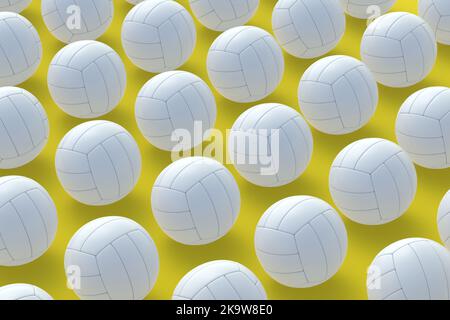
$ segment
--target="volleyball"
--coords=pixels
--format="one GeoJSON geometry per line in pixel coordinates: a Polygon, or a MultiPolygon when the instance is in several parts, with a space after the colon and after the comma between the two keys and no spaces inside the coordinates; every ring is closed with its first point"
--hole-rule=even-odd
{"type": "Polygon", "coordinates": [[[131,192],[139,179],[141,171],[141,155],[137,144],[128,131],[119,125],[108,121],[98,120],[83,123],[70,130],[64,137],[58,146],[55,157],[55,163],[57,175],[65,191],[76,200],[84,204],[96,206],[111,204],[120,200],[131,192]]]}
{"type": "Polygon", "coordinates": [[[188,11],[181,5],[175,1],[167,0],[148,0],[138,4],[129,11],[122,26],[122,44],[126,54],[131,61],[138,67],[148,72],[159,73],[176,69],[183,65],[190,57],[195,49],[196,39],[196,31],[194,22],[188,11]]]}
{"type": "Polygon", "coordinates": [[[397,145],[387,140],[375,138],[367,138],[352,143],[342,150],[335,159],[330,170],[329,181],[330,192],[336,206],[350,219],[358,223],[369,225],[378,225],[390,222],[398,218],[405,213],[414,199],[417,188],[417,177],[414,165],[406,153],[397,145]]]}
{"type": "Polygon", "coordinates": [[[271,35],[266,30],[251,26],[243,26],[230,29],[221,34],[213,43],[209,50],[207,58],[207,69],[210,80],[217,91],[223,96],[231,101],[245,103],[258,101],[270,95],[278,86],[282,79],[284,71],[284,61],[282,50],[271,35]]]}
{"type": "Polygon", "coordinates": [[[25,177],[19,176],[4,176],[0,178],[0,206],[1,210],[0,219],[0,266],[20,266],[31,262],[37,259],[45,253],[53,242],[56,234],[58,219],[55,204],[46,190],[39,184],[35,181],[25,177]]]}
{"type": "Polygon", "coordinates": [[[311,159],[313,150],[313,138],[310,128],[297,111],[285,105],[273,103],[268,103],[253,107],[241,114],[234,123],[228,138],[228,150],[231,161],[241,176],[255,185],[267,187],[276,187],[288,184],[297,179],[307,168],[311,159]]]}
{"type": "Polygon", "coordinates": [[[0,33],[2,36],[0,39],[0,45],[2,49],[0,52],[0,87],[5,86],[14,86],[22,83],[30,78],[35,73],[39,66],[42,58],[42,45],[37,31],[33,25],[25,18],[18,14],[10,12],[0,12],[0,33]]]}
{"type": "Polygon", "coordinates": [[[327,134],[347,134],[358,130],[370,121],[376,110],[378,102],[378,89],[377,84],[369,69],[360,61],[352,57],[338,55],[340,56],[331,56],[321,59],[314,63],[306,70],[301,79],[298,90],[298,97],[301,110],[307,121],[316,129],[327,134]]]}
{"type": "Polygon", "coordinates": [[[290,54],[298,58],[309,59],[321,56],[327,53],[336,47],[344,34],[346,22],[344,11],[341,6],[338,0],[279,0],[276,4],[272,16],[272,24],[273,30],[278,41],[285,50],[290,54]]]}
{"type": "Polygon", "coordinates": [[[120,102],[125,92],[126,86],[126,74],[125,67],[119,55],[111,48],[105,44],[96,41],[86,40],[69,44],[59,51],[53,59],[49,67],[47,79],[49,90],[52,97],[56,104],[66,113],[72,116],[80,118],[96,118],[112,111],[120,102]]]}
{"type": "Polygon", "coordinates": [[[114,12],[114,4],[112,0],[85,0],[81,1],[73,0],[41,0],[41,9],[43,20],[49,31],[55,38],[65,43],[69,43],[84,40],[95,40],[105,33],[111,24],[114,12]]]}
{"type": "Polygon", "coordinates": [[[419,0],[419,15],[430,25],[436,36],[437,41],[445,45],[450,45],[450,2],[445,0],[419,0]]]}
{"type": "Polygon", "coordinates": [[[404,12],[394,12],[382,16],[378,18],[368,26],[363,36],[361,43],[361,54],[362,60],[370,69],[379,83],[389,87],[408,87],[417,84],[427,77],[433,68],[437,57],[437,46],[435,37],[433,32],[426,22],[421,18],[413,14],[404,12]]]}
{"type": "Polygon", "coordinates": [[[257,256],[265,271],[276,281],[286,286],[296,288],[304,288],[316,286],[330,279],[340,268],[346,256],[347,250],[347,234],[345,226],[338,214],[330,205],[320,199],[309,196],[292,196],[279,201],[270,207],[263,215],[257,225],[255,235],[255,247],[257,256]]]}
{"type": "Polygon", "coordinates": [[[192,73],[181,71],[172,71],[157,75],[148,81],[140,91],[136,100],[135,113],[137,123],[142,133],[149,142],[160,149],[170,151],[188,150],[202,143],[207,136],[210,129],[214,128],[217,112],[217,108],[214,95],[206,83],[200,78],[192,73]]]}

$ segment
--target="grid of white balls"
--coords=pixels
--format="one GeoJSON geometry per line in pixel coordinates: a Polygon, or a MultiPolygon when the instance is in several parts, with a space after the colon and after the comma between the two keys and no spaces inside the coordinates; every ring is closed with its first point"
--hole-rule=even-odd
{"type": "MultiPolygon", "coordinates": [[[[331,123],[316,126],[321,132],[342,134],[359,129],[369,121],[376,108],[378,93],[371,71],[378,82],[391,87],[411,86],[424,79],[432,69],[437,56],[436,41],[450,44],[450,3],[444,0],[420,0],[418,17],[408,13],[390,13],[379,18],[367,28],[361,43],[362,62],[349,57],[330,57],[320,60],[305,73],[300,84],[299,97],[302,110],[309,121],[338,119],[342,126],[331,123]],[[347,82],[341,96],[332,101],[322,101],[330,87],[344,78],[347,82]],[[359,114],[359,121],[346,125],[350,113],[340,107],[350,96],[359,114]],[[333,104],[334,110],[312,110],[333,104]],[[348,62],[349,67],[338,64],[339,60],[348,62]]],[[[398,114],[396,129],[399,146],[384,139],[363,139],[350,144],[336,157],[330,172],[329,190],[337,207],[350,219],[363,224],[383,224],[398,218],[409,208],[417,188],[417,176],[411,158],[419,165],[430,168],[448,168],[450,164],[450,88],[432,87],[417,92],[407,99],[398,114]]],[[[71,43],[56,55],[49,69],[49,89],[56,103],[67,113],[82,118],[94,118],[112,111],[125,94],[126,78],[123,62],[113,49],[95,40],[107,30],[113,18],[113,0],[83,1],[42,0],[42,14],[49,31],[62,42],[71,43]],[[82,15],[78,26],[71,26],[65,19],[77,24],[76,9],[82,15]]],[[[300,196],[283,199],[267,210],[256,227],[255,248],[263,268],[275,280],[290,287],[310,287],[328,280],[338,271],[345,258],[347,247],[347,235],[344,223],[332,206],[317,198],[300,196]]],[[[189,0],[194,15],[205,27],[223,32],[214,42],[208,53],[207,70],[213,86],[223,97],[236,102],[256,102],[276,91],[283,76],[284,60],[280,47],[269,33],[256,27],[242,26],[252,18],[259,4],[258,0],[241,1],[189,0]]],[[[83,299],[144,299],[154,286],[159,271],[159,256],[153,240],[142,226],[125,217],[105,217],[89,222],[74,235],[66,249],[65,268],[80,267],[82,286],[72,288],[83,299]]],[[[231,173],[219,163],[207,158],[189,158],[175,162],[161,173],[152,190],[152,210],[161,228],[176,241],[192,245],[206,244],[225,236],[236,222],[240,206],[239,188],[231,173]]],[[[37,99],[25,90],[7,86],[20,84],[33,75],[41,61],[42,47],[38,33],[30,22],[18,14],[30,4],[30,0],[0,1],[0,85],[4,86],[0,92],[0,168],[20,167],[36,158],[47,142],[49,129],[45,111],[37,99]]],[[[140,151],[133,137],[121,126],[107,121],[90,121],[75,127],[61,141],[56,153],[56,169],[63,188],[77,201],[90,205],[105,205],[119,201],[134,189],[141,172],[140,151]]],[[[183,65],[193,53],[196,41],[196,30],[191,16],[183,6],[171,0],[126,0],[135,5],[123,23],[122,42],[128,58],[138,67],[151,72],[171,71],[183,65]]],[[[450,299],[450,254],[439,244],[427,239],[411,238],[391,244],[377,255],[369,270],[367,286],[369,299],[450,299]]],[[[27,264],[45,253],[55,237],[57,222],[56,208],[48,192],[34,180],[18,176],[0,177],[0,264],[9,266],[27,264]]],[[[357,18],[367,18],[374,4],[383,15],[394,5],[394,0],[339,0],[310,0],[280,0],[273,12],[273,30],[282,47],[291,55],[302,58],[318,57],[327,53],[337,45],[346,29],[344,11],[357,18]]],[[[285,139],[282,168],[293,171],[274,182],[235,164],[239,172],[251,182],[264,186],[282,185],[295,180],[307,167],[312,154],[312,135],[301,115],[287,106],[270,104],[253,107],[235,122],[234,129],[282,128],[285,139]],[[286,145],[291,147],[293,163],[286,163],[286,145]]],[[[237,262],[222,260],[209,262],[195,268],[180,281],[172,299],[267,299],[261,281],[249,270],[237,262]]],[[[199,102],[205,109],[198,118],[211,129],[215,121],[216,105],[211,91],[203,80],[187,72],[167,72],[153,88],[152,97],[146,93],[138,97],[157,100],[165,105],[159,110],[146,111],[137,103],[137,120],[144,135],[152,125],[141,122],[167,120],[171,117],[169,99],[180,96],[188,113],[193,114],[199,102]],[[188,84],[181,87],[176,83],[163,88],[163,83],[175,75],[188,84]],[[140,118],[141,112],[164,118],[140,118]]],[[[0,300],[52,300],[51,296],[41,289],[28,284],[13,284],[0,288],[0,300]]],[[[437,223],[442,242],[450,246],[450,190],[439,205],[437,223]]],[[[170,150],[166,142],[158,146],[150,134],[149,141],[159,148],[170,150]]],[[[180,126],[192,129],[189,120],[180,126]]],[[[163,136],[171,136],[170,128],[163,136]]]]}

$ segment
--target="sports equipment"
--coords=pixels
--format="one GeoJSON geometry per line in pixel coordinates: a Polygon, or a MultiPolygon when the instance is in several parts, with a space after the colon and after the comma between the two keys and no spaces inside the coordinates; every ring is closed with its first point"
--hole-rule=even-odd
{"type": "Polygon", "coordinates": [[[79,41],[68,45],[59,51],[52,61],[49,68],[47,81],[50,93],[54,101],[64,112],[75,117],[82,118],[93,118],[98,117],[107,113],[114,109],[120,102],[125,92],[126,84],[126,74],[125,67],[119,55],[110,47],[102,43],[95,41],[85,40],[87,41],[79,41]]]}
{"type": "Polygon", "coordinates": [[[313,127],[322,132],[330,134],[345,134],[353,132],[366,125],[375,112],[378,102],[378,91],[377,84],[369,69],[359,60],[346,56],[330,56],[317,61],[306,70],[300,81],[298,93],[300,108],[306,119],[313,127]]]}
{"type": "Polygon", "coordinates": [[[104,217],[92,221],[80,228],[71,239],[66,250],[64,261],[69,283],[79,297],[84,300],[140,300],[145,298],[153,287],[156,281],[159,269],[159,259],[157,249],[151,237],[142,226],[132,220],[122,217],[104,217]]]}
{"type": "Polygon", "coordinates": [[[397,139],[400,145],[410,156],[414,162],[423,167],[434,169],[450,168],[450,88],[444,87],[430,87],[421,90],[410,96],[404,103],[400,109],[396,122],[396,131],[397,139]]]}
{"type": "Polygon", "coordinates": [[[363,19],[369,19],[376,15],[377,17],[386,13],[392,8],[396,1],[397,0],[340,0],[343,7],[346,13],[356,18],[363,19]]]}
{"type": "Polygon", "coordinates": [[[33,0],[0,0],[0,11],[4,11],[11,12],[19,13],[26,9],[30,4],[33,0]]]}
{"type": "Polygon", "coordinates": [[[267,298],[265,291],[261,283],[255,275],[248,269],[244,266],[236,262],[223,260],[218,260],[205,263],[193,269],[182,278],[175,289],[172,299],[175,300],[266,300],[267,298]]]}
{"type": "Polygon", "coordinates": [[[114,5],[112,0],[41,0],[41,7],[42,15],[49,32],[56,38],[65,43],[69,43],[82,40],[94,40],[104,34],[109,27],[112,21],[114,12],[114,5]]]}
{"type": "Polygon", "coordinates": [[[207,69],[210,80],[217,91],[226,98],[235,102],[254,102],[263,99],[272,93],[278,86],[282,79],[284,71],[284,60],[281,49],[271,35],[264,30],[256,27],[248,26],[243,26],[230,29],[221,34],[213,43],[209,50],[207,58],[207,69]]]}
{"type": "Polygon", "coordinates": [[[228,151],[232,162],[242,177],[254,184],[267,187],[275,187],[285,185],[297,179],[306,169],[311,159],[313,150],[313,140],[311,132],[307,124],[299,113],[290,107],[280,104],[269,103],[256,106],[243,113],[234,124],[228,138],[228,151]]]}
{"type": "Polygon", "coordinates": [[[214,127],[217,111],[215,98],[208,86],[201,78],[191,73],[179,71],[161,73],[148,81],[141,90],[136,101],[135,113],[138,125],[145,138],[155,146],[161,149],[171,151],[179,147],[184,150],[188,150],[202,143],[208,131],[214,127]],[[177,137],[177,130],[183,130],[183,136],[177,137]],[[190,139],[186,140],[188,132],[190,139]],[[199,133],[197,126],[201,126],[199,133]]]}
{"type": "Polygon", "coordinates": [[[338,214],[331,206],[322,200],[308,196],[295,196],[281,200],[270,207],[261,218],[257,226],[255,234],[255,247],[258,258],[264,269],[273,279],[282,284],[290,287],[301,288],[316,286],[330,279],[339,269],[345,258],[347,250],[347,234],[345,226],[338,214]]]}
{"type": "Polygon", "coordinates": [[[14,87],[0,87],[0,169],[10,169],[19,167],[30,162],[38,156],[47,143],[49,134],[49,125],[46,113],[39,101],[30,93],[25,90],[14,87]]]}
{"type": "Polygon", "coordinates": [[[287,52],[295,57],[308,59],[321,56],[327,53],[336,47],[344,34],[346,21],[344,11],[338,0],[279,0],[276,4],[272,16],[272,24],[273,30],[278,41],[287,52]]]}
{"type": "Polygon", "coordinates": [[[435,63],[437,56],[437,46],[435,37],[432,30],[423,19],[410,13],[402,12],[394,12],[382,16],[378,18],[368,26],[363,36],[361,44],[361,54],[362,60],[370,69],[379,83],[389,87],[407,87],[418,83],[424,79],[431,71],[435,63]]]}
{"type": "Polygon", "coordinates": [[[329,186],[331,195],[337,207],[350,219],[361,224],[374,225],[384,224],[399,218],[408,208],[414,199],[417,188],[417,176],[413,163],[405,152],[398,145],[383,139],[371,138],[357,141],[344,148],[338,155],[332,165],[329,177],[329,186]]]}
{"type": "Polygon", "coordinates": [[[68,132],[58,146],[55,158],[56,171],[59,179],[66,192],[79,202],[90,205],[105,205],[119,201],[132,191],[139,178],[141,170],[141,158],[139,149],[133,137],[121,126],[112,122],[99,120],[82,123],[68,132]]]}
{"type": "Polygon", "coordinates": [[[193,19],[185,8],[176,2],[169,0],[147,0],[136,5],[127,15],[122,27],[122,43],[126,54],[133,63],[138,67],[149,72],[158,73],[176,69],[185,63],[193,53],[196,42],[196,31],[193,19]]]}
{"type": "Polygon", "coordinates": [[[193,13],[200,23],[211,30],[220,31],[224,31],[230,28],[246,24],[253,16],[257,11],[259,4],[259,0],[241,0],[237,1],[233,0],[189,0],[190,5],[193,13]]]}
{"type": "Polygon", "coordinates": [[[199,245],[213,242],[226,235],[234,224],[238,216],[240,208],[240,192],[237,184],[230,172],[220,163],[212,159],[200,157],[191,157],[179,160],[168,166],[158,177],[152,190],[151,198],[153,214],[158,224],[165,233],[174,240],[184,244],[193,245],[199,245]]]}
{"type": "Polygon", "coordinates": [[[419,15],[430,25],[436,36],[438,42],[446,45],[450,45],[450,2],[446,0],[419,0],[419,15]]]}
{"type": "Polygon", "coordinates": [[[27,80],[35,73],[42,59],[42,46],[39,35],[33,25],[25,18],[18,14],[10,12],[0,12],[0,87],[5,86],[12,86],[17,85],[27,80]]]}
{"type": "Polygon", "coordinates": [[[0,287],[0,300],[54,300],[48,293],[41,289],[35,286],[28,284],[11,284],[4,286],[0,287]]]}
{"type": "Polygon", "coordinates": [[[369,269],[367,281],[367,289],[369,300],[450,300],[450,254],[444,247],[433,241],[421,238],[408,238],[394,243],[382,250],[374,259],[369,269]]]}
{"type": "Polygon", "coordinates": [[[438,213],[437,221],[440,237],[442,241],[446,245],[449,250],[450,248],[450,189],[445,195],[442,200],[439,206],[438,213]]]}
{"type": "Polygon", "coordinates": [[[57,226],[57,215],[54,203],[45,189],[35,181],[25,177],[17,176],[4,176],[0,178],[0,266],[14,266],[23,265],[35,260],[44,254],[50,246],[55,237],[57,226]]]}

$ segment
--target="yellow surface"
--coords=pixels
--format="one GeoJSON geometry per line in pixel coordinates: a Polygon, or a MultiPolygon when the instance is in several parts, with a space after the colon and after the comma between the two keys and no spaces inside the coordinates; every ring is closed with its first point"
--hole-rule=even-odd
{"type": "MultiPolygon", "coordinates": [[[[402,102],[412,93],[422,88],[437,85],[450,86],[450,47],[439,46],[438,61],[431,75],[417,86],[404,89],[392,89],[380,86],[380,103],[375,116],[367,126],[353,134],[342,136],[330,136],[314,131],[314,154],[311,164],[303,176],[290,185],[274,189],[266,189],[254,186],[244,181],[233,168],[229,166],[241,187],[242,204],[241,213],[236,225],[226,237],[210,245],[198,247],[190,247],[176,243],[163,234],[154,220],[150,206],[150,190],[157,176],[170,162],[170,154],[159,150],[148,144],[138,130],[134,117],[134,102],[140,87],[153,76],[134,67],[125,55],[120,42],[121,23],[131,6],[123,0],[115,0],[115,14],[113,24],[106,34],[99,39],[117,50],[126,64],[128,75],[128,86],[125,98],[115,110],[102,118],[116,122],[127,128],[137,140],[143,157],[143,172],[137,187],[128,197],[113,205],[102,207],[89,207],[72,200],[62,189],[55,174],[54,155],[57,145],[66,132],[82,122],[63,113],[51,100],[46,84],[47,68],[52,58],[63,45],[48,32],[40,14],[40,1],[34,0],[32,6],[22,13],[37,27],[43,43],[44,55],[42,63],[36,75],[21,86],[38,97],[46,109],[49,117],[51,130],[50,140],[43,153],[30,164],[15,170],[0,170],[0,175],[23,175],[35,179],[47,189],[55,201],[59,216],[58,232],[54,243],[46,254],[34,262],[24,266],[8,268],[0,267],[0,285],[19,282],[31,283],[40,286],[57,299],[73,299],[77,297],[66,287],[63,262],[65,247],[76,230],[89,221],[105,215],[122,215],[134,219],[147,229],[157,244],[160,257],[160,273],[156,284],[148,299],[168,299],[182,276],[197,265],[214,259],[228,259],[237,261],[252,269],[262,281],[270,299],[366,299],[365,280],[366,270],[375,255],[388,244],[406,237],[425,237],[439,241],[436,224],[436,213],[439,202],[449,187],[450,170],[428,170],[417,167],[419,184],[416,198],[412,206],[402,218],[387,225],[374,227],[358,225],[345,218],[349,236],[348,255],[342,268],[337,275],[323,285],[308,289],[292,289],[279,285],[267,276],[258,262],[254,251],[253,242],[254,229],[261,215],[273,203],[288,196],[305,194],[319,197],[332,203],[328,188],[328,174],[331,163],[340,150],[357,139],[368,137],[380,137],[395,141],[394,126],[396,114],[402,102]]],[[[297,88],[300,77],[313,60],[300,60],[285,54],[286,72],[283,81],[278,90],[264,101],[284,103],[298,109],[297,88]]],[[[208,47],[219,34],[208,30],[197,23],[198,39],[194,55],[181,69],[195,73],[208,81],[205,64],[208,47]]],[[[347,31],[339,46],[329,54],[344,54],[359,58],[359,44],[366,25],[365,21],[347,17],[347,31]]],[[[217,128],[224,130],[231,127],[234,121],[243,111],[252,106],[232,103],[216,94],[218,106],[218,119],[217,128]]],[[[271,32],[271,12],[276,0],[262,0],[257,14],[249,24],[261,27],[271,32]]],[[[398,0],[393,10],[417,12],[416,1],[398,0]]],[[[188,0],[179,0],[181,4],[188,8],[188,0]]]]}

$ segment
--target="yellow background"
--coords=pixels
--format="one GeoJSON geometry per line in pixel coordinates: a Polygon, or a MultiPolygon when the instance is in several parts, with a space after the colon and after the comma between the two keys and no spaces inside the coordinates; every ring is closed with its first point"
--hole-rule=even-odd
{"type": "MultiPolygon", "coordinates": [[[[89,221],[105,215],[122,215],[134,219],[147,229],[157,244],[160,257],[160,273],[156,284],[148,299],[169,299],[177,283],[189,270],[202,263],[217,259],[235,260],[249,267],[261,279],[270,299],[366,299],[365,280],[367,268],[375,255],[388,244],[406,237],[424,237],[439,241],[436,223],[436,213],[439,202],[449,187],[450,169],[433,171],[417,167],[418,177],[418,192],[413,204],[405,215],[396,221],[384,226],[365,226],[356,224],[345,218],[349,236],[348,254],[342,269],[331,280],[320,286],[308,289],[292,289],[279,285],[268,277],[259,264],[254,251],[253,242],[254,229],[261,215],[273,203],[288,196],[305,194],[319,197],[333,204],[328,189],[328,174],[331,163],[340,150],[353,141],[367,137],[379,137],[395,141],[394,127],[396,114],[402,102],[412,93],[422,88],[435,85],[450,86],[450,46],[439,46],[438,61],[432,73],[421,84],[405,89],[393,89],[380,86],[380,103],[375,116],[367,126],[355,133],[343,136],[329,136],[314,130],[314,155],[310,166],[298,180],[287,186],[274,189],[267,189],[254,186],[245,181],[230,167],[241,188],[242,204],[241,213],[236,225],[228,235],[213,244],[199,247],[190,247],[176,243],[163,234],[154,220],[150,206],[150,190],[157,176],[170,162],[170,154],[152,147],[139,132],[134,117],[134,104],[138,91],[153,75],[135,68],[126,57],[121,45],[120,34],[122,21],[131,7],[125,0],[115,0],[115,13],[113,22],[107,33],[99,39],[117,50],[126,64],[128,75],[128,85],[125,97],[115,110],[102,118],[116,122],[127,128],[137,140],[143,157],[143,171],[137,187],[128,197],[113,205],[102,207],[89,207],[72,200],[62,189],[55,174],[54,155],[58,143],[67,131],[82,122],[63,113],[51,100],[46,83],[47,68],[52,58],[63,45],[48,32],[40,14],[40,1],[34,0],[32,5],[22,13],[37,27],[45,50],[42,63],[37,73],[29,80],[21,85],[39,98],[48,113],[51,131],[49,142],[42,154],[30,164],[15,170],[0,170],[0,175],[23,175],[35,179],[47,189],[55,201],[58,210],[59,224],[56,239],[46,254],[37,260],[25,266],[8,268],[0,267],[0,285],[19,282],[31,283],[41,287],[57,299],[76,299],[75,295],[66,286],[63,262],[65,247],[76,230],[89,221]]],[[[298,109],[297,88],[301,75],[314,60],[300,60],[285,54],[286,70],[283,81],[278,90],[263,101],[283,103],[298,109]]],[[[208,81],[205,64],[208,48],[219,33],[210,31],[196,22],[198,34],[197,46],[194,55],[181,69],[195,73],[208,81]]],[[[329,54],[344,54],[359,58],[360,40],[366,26],[366,21],[358,20],[347,16],[347,31],[339,46],[329,54]]],[[[253,105],[233,104],[217,94],[218,116],[217,128],[225,131],[243,111],[253,105]]],[[[262,0],[258,12],[249,24],[259,26],[271,32],[271,13],[276,0],[262,0]]],[[[412,0],[398,0],[393,10],[417,13],[417,2],[412,0]]],[[[189,9],[188,0],[179,0],[181,4],[189,9]]]]}

